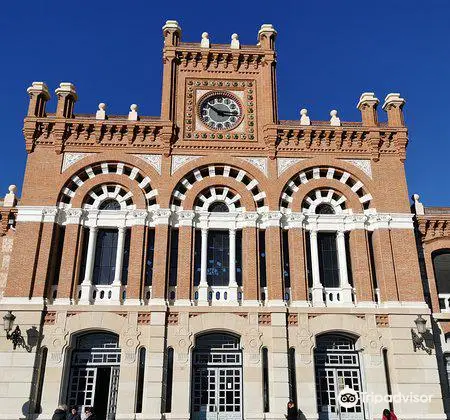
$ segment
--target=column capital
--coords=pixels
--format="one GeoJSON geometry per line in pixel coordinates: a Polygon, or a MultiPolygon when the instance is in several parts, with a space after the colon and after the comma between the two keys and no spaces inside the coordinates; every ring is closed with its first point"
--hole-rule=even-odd
{"type": "Polygon", "coordinates": [[[281,212],[277,211],[267,211],[269,212],[262,213],[261,216],[261,220],[264,226],[267,227],[280,227],[280,222],[283,216],[281,212]]]}
{"type": "Polygon", "coordinates": [[[194,211],[188,210],[184,210],[177,213],[178,217],[178,223],[180,227],[185,226],[191,227],[193,224],[194,219],[196,215],[194,211]]]}
{"type": "Polygon", "coordinates": [[[170,222],[171,217],[172,213],[171,210],[167,209],[158,209],[153,212],[153,221],[154,219],[156,225],[168,225],[170,222]]]}
{"type": "Polygon", "coordinates": [[[80,224],[80,223],[82,219],[85,215],[85,211],[82,209],[66,209],[61,213],[65,215],[65,224],[80,224]]]}

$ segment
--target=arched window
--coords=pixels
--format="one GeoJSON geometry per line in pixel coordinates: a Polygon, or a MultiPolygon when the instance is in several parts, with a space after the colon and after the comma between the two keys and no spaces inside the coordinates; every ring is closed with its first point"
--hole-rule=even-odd
{"type": "Polygon", "coordinates": [[[229,209],[226,203],[218,201],[216,202],[214,202],[209,206],[208,211],[211,212],[229,212],[229,209]]]}
{"type": "Polygon", "coordinates": [[[118,201],[114,199],[107,199],[100,204],[99,209],[100,210],[120,210],[121,208],[121,207],[118,201]]]}
{"type": "Polygon", "coordinates": [[[319,204],[316,208],[316,214],[335,214],[335,211],[331,205],[327,203],[321,203],[323,204],[319,204]]]}
{"type": "Polygon", "coordinates": [[[445,249],[434,252],[432,256],[433,262],[434,271],[438,292],[440,294],[450,294],[450,249],[445,249]]]}

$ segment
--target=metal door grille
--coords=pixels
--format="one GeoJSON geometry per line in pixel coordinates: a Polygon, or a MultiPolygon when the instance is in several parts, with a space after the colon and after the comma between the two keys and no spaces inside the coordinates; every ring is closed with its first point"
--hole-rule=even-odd
{"type": "Polygon", "coordinates": [[[237,338],[223,334],[211,334],[200,338],[197,344],[197,349],[193,355],[192,407],[192,420],[242,420],[242,357],[237,338]]]}
{"type": "Polygon", "coordinates": [[[355,348],[353,340],[343,336],[338,336],[331,335],[323,337],[319,337],[315,354],[317,401],[319,416],[320,420],[364,420],[364,411],[360,397],[355,407],[347,408],[339,405],[338,398],[340,391],[347,386],[360,394],[361,390],[361,380],[359,358],[358,354],[355,348]]]}

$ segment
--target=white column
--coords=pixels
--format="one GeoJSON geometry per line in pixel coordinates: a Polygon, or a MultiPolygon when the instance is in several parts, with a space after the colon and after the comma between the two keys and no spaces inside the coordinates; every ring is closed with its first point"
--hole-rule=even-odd
{"type": "Polygon", "coordinates": [[[317,234],[318,234],[316,230],[310,230],[310,242],[311,262],[312,268],[311,266],[313,284],[312,291],[312,296],[313,306],[324,306],[323,295],[323,287],[321,283],[320,277],[319,260],[318,247],[317,238],[317,234]]]}
{"type": "Polygon", "coordinates": [[[122,283],[121,284],[122,279],[123,261],[124,258],[125,244],[126,228],[123,226],[118,228],[118,236],[115,267],[114,279],[112,285],[112,300],[118,302],[120,299],[120,294],[122,283]]]}
{"type": "Polygon", "coordinates": [[[343,231],[337,231],[337,249],[339,270],[340,286],[342,290],[342,296],[341,303],[352,303],[352,289],[349,283],[348,278],[348,274],[346,252],[345,239],[345,235],[343,231]]]}
{"type": "Polygon", "coordinates": [[[91,297],[91,291],[93,271],[94,266],[97,236],[98,229],[96,225],[89,228],[88,250],[87,248],[86,258],[85,273],[83,281],[81,285],[81,294],[80,303],[90,303],[91,297]]]}
{"type": "Polygon", "coordinates": [[[204,306],[208,304],[208,295],[207,272],[207,254],[208,228],[201,228],[201,266],[200,283],[198,289],[198,305],[204,306]]]}
{"type": "Polygon", "coordinates": [[[229,276],[228,295],[228,299],[229,303],[237,303],[237,298],[238,286],[236,280],[236,229],[229,229],[229,276]]]}

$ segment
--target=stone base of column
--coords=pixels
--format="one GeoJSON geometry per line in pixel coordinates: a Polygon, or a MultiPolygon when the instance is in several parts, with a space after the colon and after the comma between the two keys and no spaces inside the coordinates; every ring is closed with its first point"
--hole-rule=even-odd
{"type": "Polygon", "coordinates": [[[148,302],[149,305],[160,306],[166,306],[166,300],[162,298],[151,298],[148,302]]]}
{"type": "Polygon", "coordinates": [[[245,298],[242,302],[242,306],[249,307],[253,306],[254,307],[260,307],[261,305],[260,301],[256,300],[245,300],[245,298]]]}
{"type": "Polygon", "coordinates": [[[112,295],[111,296],[111,301],[114,303],[120,303],[121,299],[121,284],[114,284],[114,282],[111,286],[112,295]]]}
{"type": "Polygon", "coordinates": [[[66,297],[64,298],[58,298],[54,299],[53,303],[52,304],[57,306],[58,305],[71,305],[72,301],[71,298],[66,297]]]}
{"type": "Polygon", "coordinates": [[[291,301],[290,305],[288,306],[292,307],[296,307],[300,308],[309,307],[311,306],[309,301],[302,300],[298,300],[296,301],[291,301]]]}
{"type": "Polygon", "coordinates": [[[377,307],[377,306],[376,302],[370,301],[359,301],[361,302],[357,302],[357,307],[366,308],[373,308],[377,307]]]}
{"type": "Polygon", "coordinates": [[[91,285],[82,283],[81,286],[81,294],[80,298],[78,302],[80,304],[90,304],[91,302],[91,285]]]}
{"type": "Polygon", "coordinates": [[[227,293],[228,291],[228,298],[226,302],[226,304],[231,305],[239,305],[238,298],[238,288],[237,284],[235,285],[229,285],[228,288],[227,293]]]}
{"type": "Polygon", "coordinates": [[[313,287],[312,290],[312,298],[313,306],[325,306],[325,304],[323,298],[323,287],[321,286],[317,286],[319,287],[313,287]]]}
{"type": "Polygon", "coordinates": [[[352,295],[352,288],[350,287],[343,287],[341,293],[341,303],[346,304],[352,305],[353,304],[352,295]]]}
{"type": "Polygon", "coordinates": [[[125,299],[124,304],[124,305],[129,306],[141,306],[143,304],[141,300],[137,298],[131,298],[129,299],[125,299]]]}
{"type": "Polygon", "coordinates": [[[199,285],[197,290],[198,294],[197,305],[200,306],[207,306],[209,305],[208,298],[208,286],[206,285],[199,285]]]}
{"type": "Polygon", "coordinates": [[[269,298],[267,305],[269,307],[284,307],[286,306],[286,302],[284,300],[280,299],[276,299],[270,300],[269,298]]]}
{"type": "Polygon", "coordinates": [[[174,306],[192,306],[193,304],[193,302],[189,299],[176,299],[174,303],[174,306]]]}

